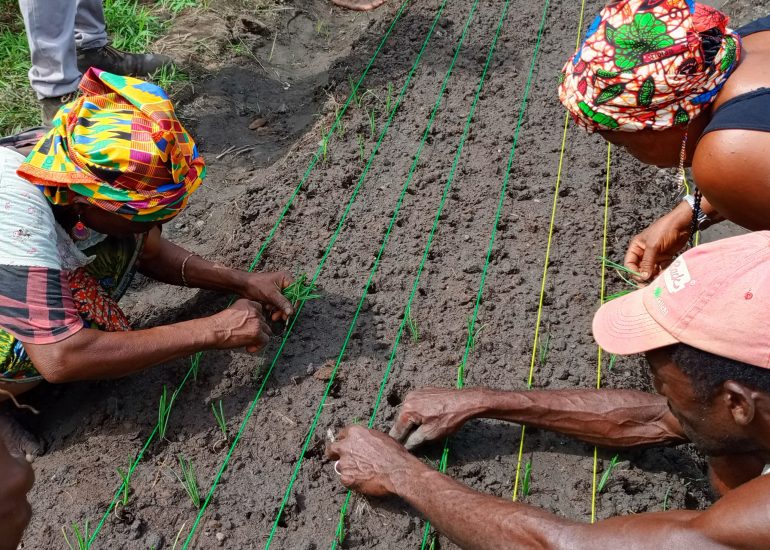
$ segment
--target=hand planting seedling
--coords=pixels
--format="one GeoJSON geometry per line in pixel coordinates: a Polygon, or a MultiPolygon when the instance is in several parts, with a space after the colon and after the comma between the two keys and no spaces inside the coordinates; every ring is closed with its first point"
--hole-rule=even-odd
{"type": "Polygon", "coordinates": [[[183,486],[195,508],[200,508],[201,504],[198,482],[194,467],[191,461],[186,461],[181,454],[177,456],[182,473],[181,478],[175,471],[174,474],[183,486]]]}
{"type": "Polygon", "coordinates": [[[89,546],[89,522],[86,518],[82,532],[78,525],[74,522],[71,526],[74,536],[74,545],[68,538],[65,527],[62,527],[62,533],[65,539],[67,546],[72,550],[88,550],[89,546]]]}
{"type": "Polygon", "coordinates": [[[223,410],[223,405],[220,399],[218,403],[218,409],[212,402],[211,407],[218,426],[222,434],[224,442],[228,440],[228,430],[225,417],[223,410]]]}
{"type": "Polygon", "coordinates": [[[303,273],[296,276],[294,282],[282,291],[283,295],[290,301],[295,308],[299,304],[306,301],[316,299],[322,296],[319,294],[315,294],[316,289],[316,285],[309,282],[307,274],[303,273]]]}
{"type": "Polygon", "coordinates": [[[597,487],[597,493],[601,493],[605,488],[611,475],[614,468],[617,464],[619,460],[619,455],[615,454],[617,455],[613,456],[607,468],[604,472],[597,487]]]}
{"type": "Polygon", "coordinates": [[[528,496],[530,492],[531,473],[532,469],[532,465],[531,461],[528,461],[525,467],[521,489],[521,497],[523,498],[528,496]]]}
{"type": "Polygon", "coordinates": [[[411,313],[411,308],[409,308],[406,315],[407,317],[406,321],[406,325],[410,334],[411,342],[415,343],[419,342],[420,338],[420,332],[416,322],[411,313]]]}

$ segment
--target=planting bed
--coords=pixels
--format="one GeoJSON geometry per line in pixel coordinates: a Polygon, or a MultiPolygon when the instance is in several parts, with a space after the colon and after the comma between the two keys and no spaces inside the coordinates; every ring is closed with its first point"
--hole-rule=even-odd
{"type": "MultiPolygon", "coordinates": [[[[300,549],[329,548],[337,534],[343,548],[418,548],[423,540],[423,519],[399,502],[352,498],[343,530],[337,527],[346,493],[322,453],[325,441],[346,423],[368,422],[387,364],[391,369],[373,426],[386,430],[407,391],[426,385],[454,387],[466,346],[468,318],[472,315],[544,7],[542,1],[510,3],[468,131],[463,132],[505,3],[487,0],[478,1],[435,117],[430,116],[474,2],[449,0],[438,18],[439,0],[416,0],[404,10],[343,117],[323,148],[319,146],[400,7],[396,1],[370,16],[337,11],[320,1],[283,4],[272,35],[248,19],[198,15],[197,28],[222,29],[211,40],[242,38],[260,62],[242,56],[220,64],[208,78],[197,81],[179,109],[210,164],[210,177],[187,211],[166,229],[173,239],[195,251],[234,266],[249,267],[318,150],[317,161],[259,260],[257,269],[286,269],[315,276],[322,298],[307,302],[286,338],[278,329],[274,344],[259,357],[239,352],[213,352],[202,355],[197,379],[187,378],[173,403],[165,441],[153,432],[163,385],[170,395],[185,377],[190,361],[179,361],[124,380],[41,388],[29,398],[44,414],[28,422],[48,443],[48,453],[35,461],[34,516],[22,548],[63,548],[62,526],[88,519],[91,532],[104,516],[121,482],[115,468],[127,468],[150,436],[154,437],[132,475],[128,505],[106,515],[92,548],[171,548],[180,530],[179,548],[193,528],[197,512],[174,473],[181,475],[178,454],[194,463],[204,500],[228,453],[210,406],[222,401],[231,442],[247,414],[243,433],[189,543],[189,548],[263,548],[300,549]],[[411,295],[410,315],[420,334],[398,333],[411,295]],[[411,292],[435,220],[435,230],[418,283],[411,292]],[[392,215],[398,207],[384,252],[373,268],[392,215]],[[410,168],[428,123],[424,147],[411,177],[410,168]],[[260,117],[267,125],[253,131],[247,126],[260,117]],[[221,156],[230,146],[255,148],[221,156]],[[361,309],[359,301],[373,272],[361,309]]],[[[553,1],[548,11],[479,308],[477,341],[465,363],[466,385],[513,389],[527,388],[565,115],[554,93],[559,69],[575,45],[581,5],[553,1]]],[[[569,126],[566,137],[539,331],[549,350],[535,361],[533,388],[576,388],[596,386],[597,354],[589,324],[599,302],[607,149],[602,141],[569,126]]],[[[710,503],[702,459],[688,447],[623,453],[596,505],[597,518],[669,508],[702,508],[710,503]]],[[[594,448],[553,434],[529,430],[523,444],[522,465],[531,462],[530,493],[522,500],[577,520],[590,520],[594,448]]],[[[620,262],[629,237],[675,203],[677,190],[671,173],[643,167],[619,151],[612,152],[606,255],[620,262]]],[[[519,458],[520,427],[479,420],[451,440],[447,473],[479,490],[510,499],[519,458]]],[[[224,297],[140,281],[125,303],[137,327],[213,312],[227,305],[224,297]]],[[[648,375],[640,358],[619,358],[611,371],[604,357],[602,386],[649,389],[648,375]]],[[[741,21],[756,15],[756,8],[740,0],[729,5],[741,21]]],[[[420,449],[420,455],[438,467],[442,447],[420,449]]],[[[607,271],[608,292],[624,289],[621,278],[607,271]]],[[[593,17],[602,2],[587,1],[586,17],[593,17]]],[[[599,472],[614,454],[599,451],[599,472]]],[[[438,536],[440,548],[454,547],[438,536]]]]}

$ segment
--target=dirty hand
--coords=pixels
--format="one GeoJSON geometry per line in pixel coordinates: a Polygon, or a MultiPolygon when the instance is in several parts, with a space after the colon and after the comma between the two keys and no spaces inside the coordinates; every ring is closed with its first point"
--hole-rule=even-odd
{"type": "Polygon", "coordinates": [[[332,3],[338,6],[352,10],[359,11],[368,11],[377,8],[384,4],[386,0],[332,0],[332,3]]]}
{"type": "Polygon", "coordinates": [[[690,236],[690,230],[692,215],[692,211],[686,201],[682,203],[669,213],[654,222],[631,240],[624,259],[624,266],[640,274],[631,278],[640,283],[648,283],[654,278],[673,261],[675,255],[685,247],[690,236]]]}
{"type": "Polygon", "coordinates": [[[335,467],[344,486],[370,496],[384,496],[396,494],[399,481],[418,470],[426,468],[424,464],[410,454],[397,442],[383,433],[356,425],[352,425],[342,430],[335,441],[327,445],[325,453],[327,458],[338,461],[335,467]]]}
{"type": "Polygon", "coordinates": [[[31,507],[27,499],[27,494],[34,482],[34,476],[31,466],[22,458],[15,458],[7,450],[4,444],[0,441],[0,492],[0,550],[15,550],[20,542],[24,531],[31,517],[31,507]]]}
{"type": "Polygon", "coordinates": [[[458,430],[466,422],[480,412],[484,400],[480,390],[460,390],[437,388],[426,388],[408,393],[397,415],[396,422],[390,431],[390,436],[399,441],[403,442],[406,448],[411,450],[423,443],[447,437],[458,430]]]}
{"type": "Polygon", "coordinates": [[[208,318],[212,324],[211,330],[215,336],[215,347],[219,349],[225,349],[245,347],[248,352],[254,353],[265,347],[272,336],[272,332],[264,317],[260,304],[244,299],[239,299],[225,310],[208,318]]]}
{"type": "Polygon", "coordinates": [[[284,271],[277,272],[246,273],[240,294],[244,298],[260,302],[264,306],[267,313],[273,321],[286,320],[294,313],[292,305],[288,299],[282,294],[282,290],[288,287],[293,281],[292,275],[284,271]]]}

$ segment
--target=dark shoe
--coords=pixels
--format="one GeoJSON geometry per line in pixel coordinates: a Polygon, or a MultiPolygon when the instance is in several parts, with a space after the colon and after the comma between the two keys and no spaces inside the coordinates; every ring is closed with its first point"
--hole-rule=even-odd
{"type": "Polygon", "coordinates": [[[94,67],[117,75],[148,76],[164,66],[172,65],[173,61],[170,57],[159,54],[137,54],[125,52],[108,45],[99,48],[83,49],[77,50],[77,59],[78,69],[84,74],[88,68],[94,67]]]}
{"type": "Polygon", "coordinates": [[[40,99],[42,124],[45,126],[50,127],[53,119],[59,110],[63,105],[72,101],[77,97],[77,92],[71,92],[73,93],[66,94],[62,96],[40,99]]]}

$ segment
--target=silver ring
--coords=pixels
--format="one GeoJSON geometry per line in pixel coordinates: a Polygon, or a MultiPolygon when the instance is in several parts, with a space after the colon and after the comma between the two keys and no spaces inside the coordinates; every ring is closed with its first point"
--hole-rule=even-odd
{"type": "Polygon", "coordinates": [[[333,466],[335,473],[339,476],[341,476],[342,475],[338,468],[339,460],[338,460],[334,462],[334,466],[333,466]]]}

